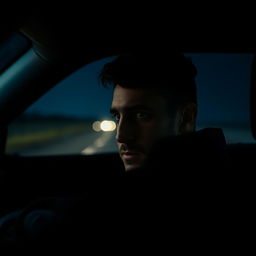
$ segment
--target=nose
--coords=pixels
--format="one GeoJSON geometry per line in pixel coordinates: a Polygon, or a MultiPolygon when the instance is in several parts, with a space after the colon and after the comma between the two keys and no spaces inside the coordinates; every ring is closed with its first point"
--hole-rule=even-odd
{"type": "Polygon", "coordinates": [[[136,136],[136,131],[135,124],[130,120],[123,118],[121,118],[117,126],[116,141],[119,143],[127,143],[135,140],[136,136]]]}

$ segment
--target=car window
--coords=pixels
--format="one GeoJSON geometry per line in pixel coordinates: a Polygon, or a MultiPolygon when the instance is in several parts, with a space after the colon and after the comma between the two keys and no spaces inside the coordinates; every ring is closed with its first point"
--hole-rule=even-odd
{"type": "Polygon", "coordinates": [[[9,125],[6,153],[15,153],[23,155],[46,155],[79,154],[90,154],[116,151],[116,145],[114,139],[114,135],[115,125],[109,112],[112,96],[112,89],[103,87],[100,83],[98,76],[104,64],[112,59],[111,57],[87,65],[72,74],[62,81],[32,105],[18,118],[9,125]]]}
{"type": "Polygon", "coordinates": [[[251,67],[254,54],[246,54],[208,53],[210,54],[201,53],[197,54],[186,54],[191,57],[197,68],[198,72],[197,80],[196,80],[198,88],[198,115],[197,128],[214,127],[222,128],[227,141],[227,143],[253,143],[254,141],[250,128],[250,89],[251,67]]]}
{"type": "MultiPolygon", "coordinates": [[[[98,78],[99,73],[104,64],[115,57],[110,57],[92,63],[83,67],[62,81],[30,107],[10,125],[6,152],[10,154],[33,155],[92,154],[111,152],[117,152],[115,141],[115,125],[109,112],[112,96],[112,89],[102,87],[98,78]]],[[[222,128],[228,143],[254,143],[250,130],[249,109],[250,77],[252,54],[194,53],[192,54],[186,53],[185,55],[191,57],[198,70],[197,82],[198,92],[198,113],[197,130],[207,127],[217,127],[222,128]]]]}

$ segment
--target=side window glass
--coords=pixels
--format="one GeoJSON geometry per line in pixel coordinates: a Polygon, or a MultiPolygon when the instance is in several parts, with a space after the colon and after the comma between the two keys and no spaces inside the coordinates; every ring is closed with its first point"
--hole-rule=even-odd
{"type": "Polygon", "coordinates": [[[253,54],[239,54],[217,53],[200,53],[196,54],[185,54],[190,57],[191,57],[198,70],[197,80],[198,96],[198,117],[197,128],[214,127],[222,128],[227,141],[227,143],[254,143],[255,141],[252,136],[250,126],[250,88],[251,66],[253,54]]]}
{"type": "MultiPolygon", "coordinates": [[[[32,155],[92,154],[117,151],[115,140],[115,125],[109,112],[112,98],[112,89],[102,87],[98,78],[99,73],[104,64],[114,58],[107,58],[92,63],[83,67],[62,81],[25,111],[22,115],[9,126],[6,152],[9,154],[32,155]]],[[[217,127],[222,128],[228,143],[255,143],[250,130],[249,109],[250,77],[251,65],[253,54],[216,54],[195,53],[186,55],[191,57],[198,70],[197,82],[198,92],[198,110],[197,129],[208,127],[217,127]]]]}
{"type": "Polygon", "coordinates": [[[54,155],[77,154],[93,154],[118,151],[117,150],[114,138],[115,125],[109,112],[112,98],[112,88],[103,88],[99,80],[98,76],[101,69],[105,63],[110,61],[114,58],[107,58],[92,63],[85,66],[80,69],[66,78],[48,92],[31,106],[17,119],[9,126],[6,152],[9,154],[16,154],[33,156],[36,155],[54,155]]]}

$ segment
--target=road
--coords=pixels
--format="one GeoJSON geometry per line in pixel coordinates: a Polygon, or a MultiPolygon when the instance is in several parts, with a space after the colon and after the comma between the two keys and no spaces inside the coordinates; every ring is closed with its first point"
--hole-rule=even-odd
{"type": "Polygon", "coordinates": [[[81,133],[74,135],[61,138],[49,143],[31,148],[27,150],[23,150],[20,154],[30,156],[56,155],[75,154],[83,154],[87,155],[91,154],[107,152],[112,152],[117,151],[114,136],[115,138],[115,132],[95,132],[91,132],[81,133]]]}

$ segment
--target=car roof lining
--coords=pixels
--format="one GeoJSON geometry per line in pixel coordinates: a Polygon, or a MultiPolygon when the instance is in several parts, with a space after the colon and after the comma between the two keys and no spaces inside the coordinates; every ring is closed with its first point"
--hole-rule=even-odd
{"type": "Polygon", "coordinates": [[[64,5],[61,11],[57,8],[38,7],[26,18],[19,30],[30,38],[38,48],[44,49],[43,52],[48,52],[49,55],[63,57],[71,59],[85,58],[92,59],[102,58],[119,54],[136,49],[152,49],[152,48],[169,50],[176,49],[183,52],[227,52],[231,53],[236,52],[243,53],[256,52],[256,42],[253,33],[246,33],[246,31],[240,28],[230,26],[228,32],[220,26],[204,28],[205,26],[192,27],[188,24],[180,27],[173,23],[169,17],[165,19],[166,23],[155,19],[147,15],[142,19],[140,15],[136,15],[131,18],[129,14],[125,13],[118,14],[114,11],[107,13],[101,13],[96,9],[84,9],[78,10],[78,8],[64,5]],[[242,37],[244,40],[237,40],[242,37]]]}

